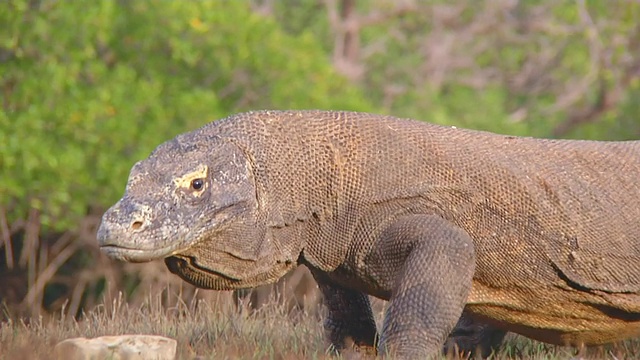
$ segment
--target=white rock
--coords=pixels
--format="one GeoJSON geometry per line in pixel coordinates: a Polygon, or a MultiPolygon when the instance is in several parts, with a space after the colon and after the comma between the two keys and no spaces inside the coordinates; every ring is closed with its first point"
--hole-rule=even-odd
{"type": "Polygon", "coordinates": [[[176,356],[176,350],[177,344],[176,340],[160,336],[148,335],[124,335],[120,336],[105,336],[91,339],[83,338],[75,338],[67,339],[58,343],[54,349],[54,358],[58,360],[103,360],[107,359],[112,360],[174,360],[176,356]]]}

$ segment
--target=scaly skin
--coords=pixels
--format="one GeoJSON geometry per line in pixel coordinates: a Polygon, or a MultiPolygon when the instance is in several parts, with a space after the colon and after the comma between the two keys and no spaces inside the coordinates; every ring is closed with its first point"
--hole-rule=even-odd
{"type": "MultiPolygon", "coordinates": [[[[640,213],[640,185],[640,142],[607,142],[550,140],[504,136],[362,113],[309,111],[239,113],[163,144],[132,169],[124,197],[105,214],[97,236],[101,247],[111,257],[132,262],[164,259],[170,270],[194,285],[223,291],[272,283],[301,262],[309,267],[319,284],[329,311],[325,325],[330,340],[338,350],[350,345],[373,350],[377,333],[365,293],[390,301],[377,350],[404,358],[419,358],[440,353],[448,335],[485,345],[499,343],[506,329],[548,343],[579,346],[605,343],[640,335],[640,213]],[[469,336],[463,329],[470,324],[477,334],[469,336]]],[[[472,346],[462,340],[460,348],[472,346]]]]}

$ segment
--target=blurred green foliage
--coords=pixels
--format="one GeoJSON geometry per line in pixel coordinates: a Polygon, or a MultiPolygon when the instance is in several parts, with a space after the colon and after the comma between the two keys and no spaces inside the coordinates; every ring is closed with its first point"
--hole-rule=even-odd
{"type": "Polygon", "coordinates": [[[119,288],[133,294],[140,283],[158,282],[156,270],[144,271],[106,262],[99,255],[94,237],[95,215],[121,197],[129,169],[161,142],[230,114],[252,109],[335,109],[384,113],[439,123],[520,135],[616,140],[640,139],[640,2],[633,0],[594,1],[590,0],[523,0],[519,1],[411,0],[253,0],[237,1],[215,0],[98,0],[94,1],[0,0],[0,284],[0,302],[22,302],[34,308],[60,309],[67,298],[73,313],[119,288]],[[357,51],[343,51],[350,43],[357,51]]]}
{"type": "Polygon", "coordinates": [[[40,209],[43,224],[59,231],[68,228],[92,206],[104,207],[112,203],[121,195],[128,172],[134,162],[145,157],[154,147],[179,133],[194,129],[210,121],[242,110],[266,108],[305,108],[368,110],[374,109],[357,88],[336,74],[324,53],[310,34],[289,35],[272,19],[255,14],[246,2],[216,0],[187,2],[169,1],[44,1],[11,0],[0,5],[0,69],[3,106],[0,121],[0,206],[8,210],[10,222],[25,216],[29,208],[40,209]]]}
{"type": "MultiPolygon", "coordinates": [[[[640,52],[640,2],[627,0],[599,1],[573,1],[522,0],[513,2],[432,0],[418,1],[354,0],[357,15],[350,22],[366,21],[369,16],[375,19],[361,29],[359,34],[360,60],[367,68],[359,83],[368,99],[382,106],[382,112],[435,122],[516,135],[610,140],[621,139],[637,139],[640,135],[639,103],[640,93],[640,69],[624,68],[637,66],[640,52]],[[611,93],[618,91],[617,87],[623,87],[615,105],[598,114],[595,122],[587,121],[557,135],[554,130],[574,114],[570,111],[597,107],[603,89],[611,93]],[[442,56],[436,64],[442,71],[442,78],[436,79],[438,71],[429,68],[429,60],[442,56]],[[623,84],[626,77],[634,77],[630,84],[623,84]],[[396,11],[404,6],[411,10],[396,11]],[[572,92],[578,94],[569,101],[572,92]]],[[[319,1],[312,0],[283,0],[274,3],[274,15],[292,35],[312,32],[318,35],[320,45],[330,55],[335,45],[335,30],[325,16],[310,16],[325,10],[319,1]]],[[[348,0],[328,3],[346,4],[348,0]]]]}

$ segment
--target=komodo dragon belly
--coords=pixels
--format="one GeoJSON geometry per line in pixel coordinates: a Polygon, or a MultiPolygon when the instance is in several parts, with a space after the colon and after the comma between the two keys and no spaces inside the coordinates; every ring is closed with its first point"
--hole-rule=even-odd
{"type": "Polygon", "coordinates": [[[467,310],[477,318],[490,324],[518,333],[536,340],[554,344],[575,346],[604,344],[632,337],[640,336],[640,294],[611,294],[579,291],[574,289],[551,285],[542,290],[528,288],[494,289],[475,280],[467,304],[467,310]],[[546,294],[542,298],[539,294],[546,294]]]}

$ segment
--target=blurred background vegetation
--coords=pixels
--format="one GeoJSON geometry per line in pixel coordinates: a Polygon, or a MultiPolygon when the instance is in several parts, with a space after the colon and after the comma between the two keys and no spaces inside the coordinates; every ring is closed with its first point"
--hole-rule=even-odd
{"type": "Polygon", "coordinates": [[[114,263],[99,255],[94,233],[103,211],[121,196],[130,167],[167,139],[229,114],[252,109],[337,109],[374,112],[503,133],[558,138],[615,140],[640,139],[640,2],[633,0],[594,1],[476,0],[281,0],[225,1],[107,0],[89,1],[9,0],[0,2],[0,258],[0,296],[5,316],[43,314],[64,309],[73,315],[117,296],[119,290],[132,302],[141,301],[148,292],[165,292],[167,301],[206,296],[168,274],[161,262],[142,265],[114,263]]]}

